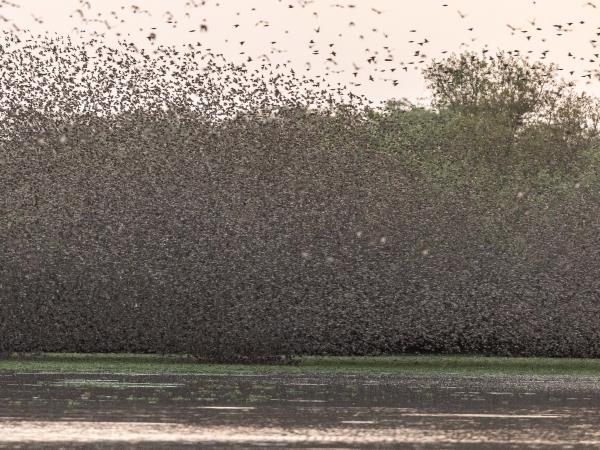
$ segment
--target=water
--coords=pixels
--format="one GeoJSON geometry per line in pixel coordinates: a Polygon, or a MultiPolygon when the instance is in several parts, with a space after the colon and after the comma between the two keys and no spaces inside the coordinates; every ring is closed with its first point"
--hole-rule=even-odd
{"type": "Polygon", "coordinates": [[[597,407],[600,400],[600,384],[597,378],[538,376],[471,376],[445,375],[423,376],[385,375],[374,376],[352,375],[266,375],[262,376],[65,374],[12,374],[0,376],[0,449],[18,445],[37,448],[133,448],[221,447],[234,448],[261,447],[312,447],[469,448],[567,448],[574,445],[600,446],[600,413],[597,407]]]}

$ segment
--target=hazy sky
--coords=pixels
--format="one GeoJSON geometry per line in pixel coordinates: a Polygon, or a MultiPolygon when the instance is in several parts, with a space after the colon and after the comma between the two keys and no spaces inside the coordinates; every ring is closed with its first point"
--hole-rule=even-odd
{"type": "Polygon", "coordinates": [[[12,0],[13,4],[3,4],[0,9],[1,29],[28,29],[35,34],[47,31],[77,36],[80,28],[88,35],[103,33],[106,40],[128,39],[140,46],[175,45],[202,42],[204,46],[222,53],[232,61],[258,64],[268,58],[272,64],[285,63],[297,71],[311,76],[328,71],[329,80],[351,86],[355,92],[365,94],[374,99],[407,97],[414,100],[425,95],[425,90],[420,71],[424,64],[447,53],[487,48],[491,51],[517,49],[534,59],[544,58],[548,62],[558,62],[565,74],[574,69],[573,79],[582,80],[581,87],[597,92],[597,80],[587,85],[582,75],[599,68],[595,39],[600,40],[600,7],[583,0],[425,0],[417,1],[389,0],[218,0],[149,0],[130,1],[120,0],[12,0]],[[146,39],[152,32],[156,34],[156,40],[146,39]],[[205,25],[208,31],[201,31],[201,25],[205,25]]]}

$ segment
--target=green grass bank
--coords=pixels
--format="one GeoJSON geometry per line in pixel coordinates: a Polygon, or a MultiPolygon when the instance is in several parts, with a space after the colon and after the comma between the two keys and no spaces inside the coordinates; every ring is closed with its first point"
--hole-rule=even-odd
{"type": "Polygon", "coordinates": [[[363,374],[368,375],[391,374],[453,374],[476,375],[553,375],[600,376],[600,359],[574,358],[544,358],[426,355],[373,356],[349,357],[303,356],[297,365],[214,364],[198,363],[185,356],[173,355],[127,354],[40,353],[25,353],[23,354],[11,354],[9,358],[0,360],[0,373],[115,373],[130,374],[187,374],[210,375],[263,374],[363,374]]]}

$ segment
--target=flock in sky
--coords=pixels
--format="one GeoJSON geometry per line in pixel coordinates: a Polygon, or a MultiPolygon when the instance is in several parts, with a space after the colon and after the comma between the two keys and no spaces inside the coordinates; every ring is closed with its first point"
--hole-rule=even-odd
{"type": "MultiPolygon", "coordinates": [[[[344,32],[337,32],[336,38],[332,38],[330,33],[325,36],[324,30],[332,24],[320,20],[320,13],[326,2],[315,0],[281,0],[270,2],[236,2],[239,7],[234,16],[225,18],[218,23],[208,23],[201,9],[209,6],[219,8],[225,0],[186,0],[183,8],[176,13],[168,9],[168,3],[162,13],[152,12],[141,4],[124,3],[115,10],[99,12],[95,9],[94,0],[78,0],[77,6],[69,15],[79,22],[70,33],[100,40],[109,36],[127,40],[128,34],[119,25],[127,22],[136,24],[136,31],[143,34],[148,43],[157,50],[161,45],[161,34],[166,32],[164,26],[180,29],[186,26],[185,33],[194,34],[198,46],[202,46],[203,36],[218,28],[225,44],[237,46],[236,57],[247,67],[266,71],[296,70],[315,80],[326,83],[334,75],[342,74],[345,82],[337,84],[343,87],[357,87],[368,83],[383,82],[391,88],[401,84],[403,73],[422,70],[431,60],[430,50],[433,39],[425,29],[411,28],[405,30],[408,37],[401,53],[396,50],[398,35],[376,26],[362,26],[366,15],[381,16],[387,14],[383,8],[377,9],[367,2],[329,1],[326,6],[351,11],[354,18],[347,21],[344,32]],[[285,34],[291,33],[286,24],[279,24],[262,52],[257,53],[248,49],[248,42],[253,36],[240,32],[241,28],[274,29],[273,24],[265,18],[261,18],[261,10],[274,8],[292,10],[297,9],[310,14],[315,22],[306,45],[305,60],[301,61],[282,47],[280,29],[285,34]],[[363,43],[362,48],[354,48],[351,57],[343,61],[339,58],[344,51],[338,41],[349,37],[363,43]],[[143,16],[150,20],[153,26],[137,28],[137,21],[143,16]],[[195,19],[196,26],[189,28],[190,19],[195,19]]],[[[535,60],[554,62],[557,51],[549,40],[565,37],[585,26],[587,31],[596,17],[600,20],[600,11],[594,1],[574,4],[573,13],[582,17],[560,23],[541,23],[535,18],[516,18],[514,22],[506,24],[506,34],[524,40],[522,48],[504,49],[510,54],[518,55],[535,60]],[[537,43],[534,49],[524,49],[528,43],[537,43]],[[539,45],[548,43],[547,47],[539,51],[539,45]]],[[[600,26],[597,26],[587,42],[568,51],[567,57],[573,62],[572,67],[560,68],[565,76],[589,84],[600,77],[600,26]]],[[[471,22],[469,11],[464,11],[447,1],[432,1],[432,11],[436,8],[455,10],[456,20],[462,22],[467,36],[458,47],[433,51],[435,58],[465,50],[478,50],[492,57],[496,50],[478,41],[478,25],[471,22]]],[[[11,9],[20,8],[18,1],[0,0],[0,30],[23,32],[25,27],[11,19],[11,9]]],[[[42,25],[44,18],[31,13],[31,19],[42,25]]],[[[544,8],[543,2],[529,1],[538,8],[544,8]]],[[[216,54],[217,50],[202,48],[216,54]]]]}

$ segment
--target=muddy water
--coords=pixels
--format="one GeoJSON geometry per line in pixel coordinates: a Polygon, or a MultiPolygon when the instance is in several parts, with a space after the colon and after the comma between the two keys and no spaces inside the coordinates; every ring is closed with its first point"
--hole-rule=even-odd
{"type": "Polygon", "coordinates": [[[378,376],[300,375],[235,376],[74,374],[0,374],[0,448],[184,448],[311,447],[466,448],[537,448],[600,447],[600,378],[508,376],[414,376],[384,375],[378,376]]]}

